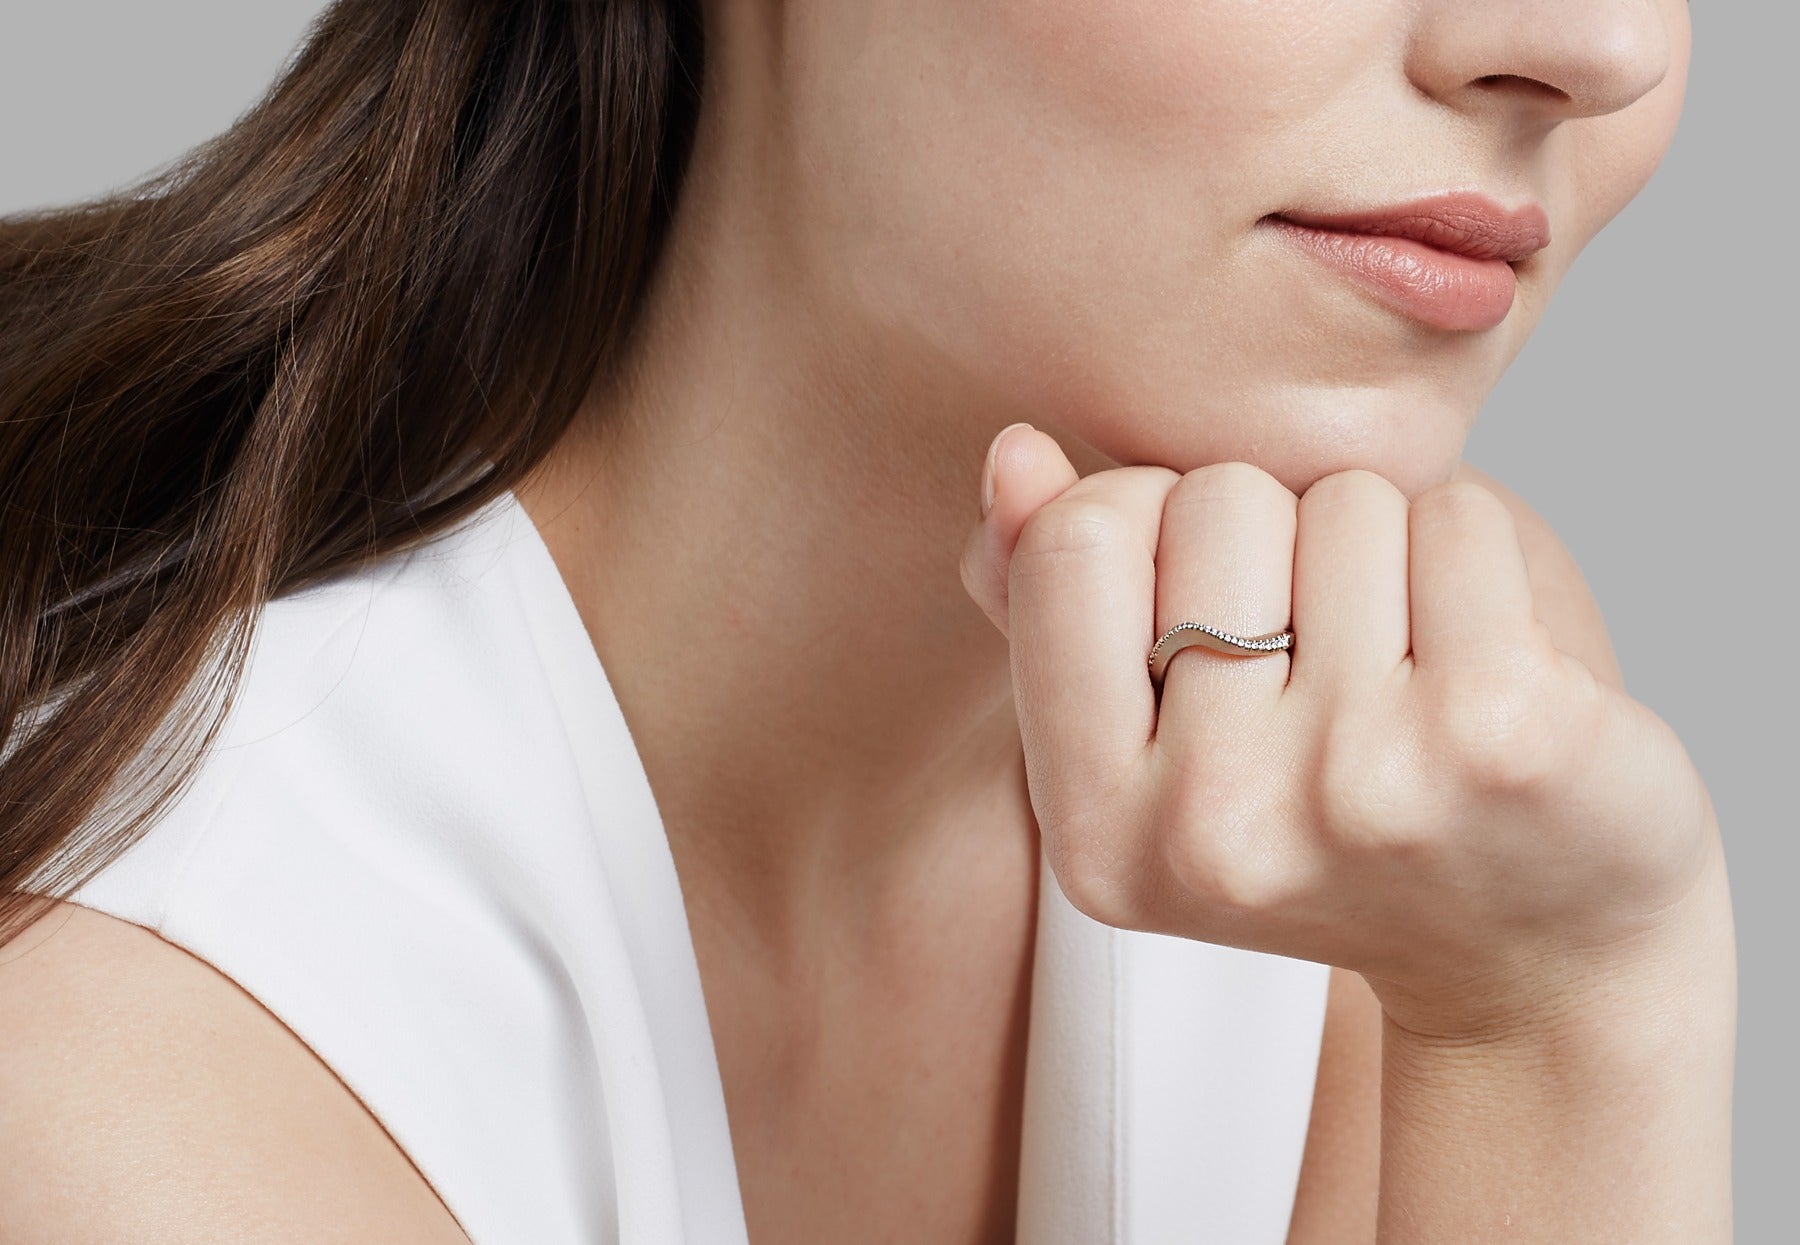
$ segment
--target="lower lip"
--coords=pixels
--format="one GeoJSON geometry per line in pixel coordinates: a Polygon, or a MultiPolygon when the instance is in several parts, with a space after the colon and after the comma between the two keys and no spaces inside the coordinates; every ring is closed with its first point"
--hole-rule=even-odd
{"type": "Polygon", "coordinates": [[[1411,239],[1337,231],[1301,225],[1277,216],[1265,221],[1302,248],[1350,275],[1385,305],[1434,328],[1457,331],[1481,331],[1500,325],[1511,309],[1517,281],[1513,267],[1504,260],[1477,259],[1449,252],[1411,239]]]}

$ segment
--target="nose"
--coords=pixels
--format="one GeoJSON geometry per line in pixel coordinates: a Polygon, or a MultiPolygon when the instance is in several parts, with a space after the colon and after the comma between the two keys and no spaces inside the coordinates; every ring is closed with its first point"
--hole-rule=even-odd
{"type": "Polygon", "coordinates": [[[1407,54],[1407,73],[1418,89],[1451,107],[1469,114],[1508,116],[1540,125],[1619,111],[1656,87],[1670,71],[1671,47],[1662,0],[1430,0],[1421,6],[1407,54]]]}

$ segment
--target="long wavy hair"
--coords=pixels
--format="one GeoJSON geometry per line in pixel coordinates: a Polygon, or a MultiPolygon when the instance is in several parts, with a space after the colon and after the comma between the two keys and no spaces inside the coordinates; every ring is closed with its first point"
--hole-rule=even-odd
{"type": "Polygon", "coordinates": [[[0,946],[130,846],[189,782],[228,713],[263,602],[428,538],[519,482],[553,446],[595,378],[618,364],[661,250],[698,119],[703,43],[696,0],[335,0],[315,21],[268,91],[228,129],[136,184],[86,203],[0,218],[0,946]]]}

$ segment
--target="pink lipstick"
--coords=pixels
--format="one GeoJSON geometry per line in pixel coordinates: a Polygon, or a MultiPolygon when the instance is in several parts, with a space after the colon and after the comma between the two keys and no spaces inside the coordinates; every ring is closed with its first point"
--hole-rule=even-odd
{"type": "Polygon", "coordinates": [[[1453,192],[1390,207],[1345,213],[1315,213],[1292,209],[1262,219],[1305,251],[1348,274],[1385,305],[1432,327],[1455,331],[1486,331],[1505,320],[1517,289],[1513,265],[1546,246],[1550,240],[1548,215],[1536,203],[1509,210],[1480,193],[1453,192]]]}

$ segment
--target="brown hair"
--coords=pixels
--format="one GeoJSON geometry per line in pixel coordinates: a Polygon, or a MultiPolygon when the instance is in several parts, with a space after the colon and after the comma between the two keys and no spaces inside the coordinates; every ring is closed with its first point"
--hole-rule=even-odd
{"type": "Polygon", "coordinates": [[[263,601],[434,535],[518,482],[551,448],[590,385],[623,351],[664,239],[697,119],[703,45],[694,0],[336,0],[314,23],[268,92],[228,130],[132,187],[77,206],[0,218],[0,830],[0,946],[25,928],[49,897],[65,897],[132,843],[183,788],[225,719],[263,601]]]}

